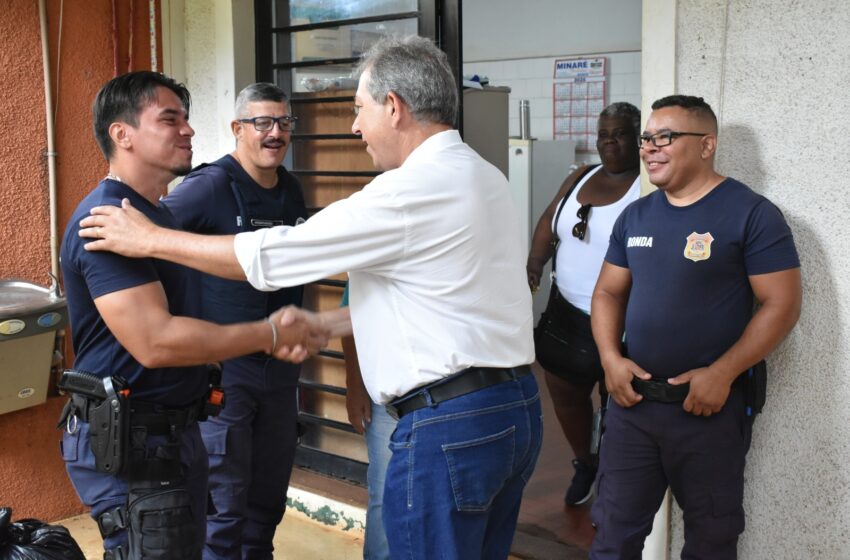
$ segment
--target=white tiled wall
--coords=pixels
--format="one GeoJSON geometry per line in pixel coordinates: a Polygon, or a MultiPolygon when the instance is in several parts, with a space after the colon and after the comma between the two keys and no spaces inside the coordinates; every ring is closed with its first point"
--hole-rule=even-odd
{"type": "MultiPolygon", "coordinates": [[[[553,139],[553,83],[554,61],[561,58],[570,58],[570,56],[475,62],[466,62],[463,67],[464,75],[476,74],[488,77],[490,85],[511,87],[509,106],[509,132],[511,136],[519,136],[519,100],[528,98],[530,107],[530,132],[532,137],[549,140],[553,139]]],[[[641,53],[638,51],[581,55],[589,57],[603,56],[608,58],[607,89],[606,104],[618,101],[627,101],[640,108],[640,79],[641,53]]],[[[593,157],[580,159],[593,160],[593,157]]]]}

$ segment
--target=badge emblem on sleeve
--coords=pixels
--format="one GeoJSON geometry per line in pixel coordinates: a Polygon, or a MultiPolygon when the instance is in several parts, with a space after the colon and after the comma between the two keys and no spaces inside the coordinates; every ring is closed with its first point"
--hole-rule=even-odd
{"type": "Polygon", "coordinates": [[[684,253],[684,257],[695,262],[702,261],[709,259],[711,255],[711,244],[714,239],[710,232],[700,234],[696,232],[692,232],[687,238],[684,253]]]}

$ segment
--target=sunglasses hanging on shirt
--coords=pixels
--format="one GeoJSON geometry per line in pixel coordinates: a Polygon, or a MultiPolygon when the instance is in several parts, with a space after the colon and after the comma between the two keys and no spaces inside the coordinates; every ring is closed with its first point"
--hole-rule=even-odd
{"type": "Polygon", "coordinates": [[[572,235],[583,242],[586,235],[589,215],[592,205],[590,204],[583,204],[578,210],[576,215],[581,220],[572,227],[572,235]]]}

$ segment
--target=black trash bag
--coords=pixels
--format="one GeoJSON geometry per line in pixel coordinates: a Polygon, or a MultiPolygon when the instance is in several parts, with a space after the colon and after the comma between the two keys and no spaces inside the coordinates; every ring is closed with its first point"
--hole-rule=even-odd
{"type": "Polygon", "coordinates": [[[12,523],[11,518],[12,512],[10,508],[0,508],[0,560],[86,560],[85,556],[66,528],[58,525],[50,525],[35,519],[25,519],[12,523]]]}

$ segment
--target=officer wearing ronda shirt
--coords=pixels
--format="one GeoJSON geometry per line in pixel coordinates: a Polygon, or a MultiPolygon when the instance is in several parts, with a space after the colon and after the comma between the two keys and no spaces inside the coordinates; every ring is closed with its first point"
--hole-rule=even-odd
{"type": "Polygon", "coordinates": [[[721,560],[737,558],[737,538],[744,528],[743,479],[745,459],[750,443],[752,417],[746,413],[744,387],[748,371],[780,343],[798,319],[801,305],[800,269],[792,234],[778,208],[736,180],[719,175],[713,168],[718,134],[716,116],[702,98],[677,95],[657,100],[640,141],[641,155],[651,180],[660,190],[627,206],[614,226],[609,248],[592,300],[592,325],[611,397],[601,450],[597,500],[591,512],[597,529],[590,556],[594,560],[638,558],[668,484],[684,512],[685,536],[682,558],[721,560]],[[626,353],[620,350],[625,330],[626,353]],[[753,313],[754,299],[761,307],[753,313]]]}

